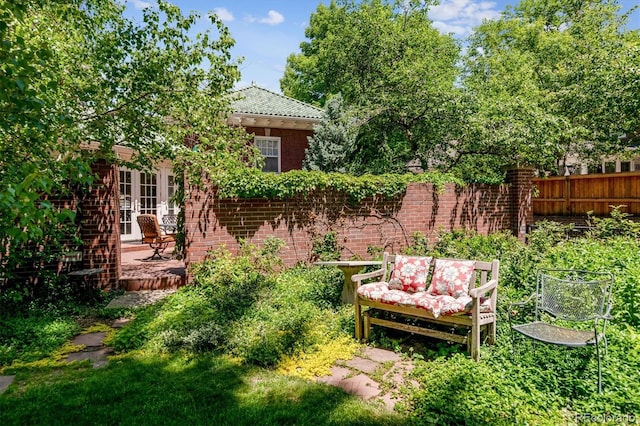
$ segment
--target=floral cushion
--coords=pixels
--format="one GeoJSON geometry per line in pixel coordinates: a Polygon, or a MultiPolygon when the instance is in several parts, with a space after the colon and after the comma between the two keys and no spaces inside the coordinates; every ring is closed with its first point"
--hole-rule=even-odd
{"type": "Polygon", "coordinates": [[[427,278],[432,257],[424,257],[397,255],[396,257],[393,271],[389,280],[389,289],[400,290],[407,292],[418,292],[426,290],[427,278]]]}
{"type": "MultiPolygon", "coordinates": [[[[471,313],[472,303],[472,298],[469,296],[462,296],[457,298],[447,295],[433,295],[426,292],[411,293],[400,290],[389,289],[387,283],[383,282],[364,284],[357,289],[358,295],[362,298],[373,301],[397,306],[408,307],[414,307],[428,311],[436,318],[442,315],[464,315],[471,313]]],[[[491,312],[491,298],[480,298],[480,312],[484,313],[491,312]]]]}
{"type": "Polygon", "coordinates": [[[435,295],[446,295],[454,297],[467,296],[469,291],[470,281],[474,271],[475,265],[475,261],[471,260],[458,260],[436,259],[430,287],[428,292],[435,295]]]}
{"type": "MultiPolygon", "coordinates": [[[[473,299],[469,296],[461,296],[457,298],[441,295],[443,296],[436,296],[441,303],[440,310],[441,315],[459,315],[470,314],[473,306],[473,299]]],[[[486,313],[491,312],[491,299],[480,297],[480,313],[486,313]]]]}
{"type": "Polygon", "coordinates": [[[390,289],[386,282],[378,282],[363,285],[358,288],[357,292],[359,296],[365,299],[373,301],[397,306],[408,307],[416,307],[431,312],[437,318],[440,314],[440,303],[437,297],[424,292],[413,293],[396,289],[390,289]]]}

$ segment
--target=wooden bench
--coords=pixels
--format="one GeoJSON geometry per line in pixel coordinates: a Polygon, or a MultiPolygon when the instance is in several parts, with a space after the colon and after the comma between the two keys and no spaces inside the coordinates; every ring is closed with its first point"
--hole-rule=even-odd
{"type": "MultiPolygon", "coordinates": [[[[481,332],[487,337],[489,345],[495,343],[496,335],[496,304],[499,268],[499,260],[490,262],[449,259],[432,259],[428,257],[411,257],[384,253],[381,269],[372,272],[354,275],[355,291],[354,299],[356,324],[355,329],[356,339],[368,340],[370,326],[373,324],[467,345],[467,349],[474,361],[480,359],[481,332]],[[443,268],[447,265],[464,264],[468,289],[465,285],[458,286],[455,294],[442,294],[441,288],[447,289],[448,282],[443,288],[443,277],[448,274],[443,268]],[[398,276],[402,277],[401,270],[405,270],[408,260],[426,265],[420,274],[416,288],[406,288],[406,280],[398,283],[398,276]],[[397,318],[382,318],[378,314],[389,312],[395,314],[397,318]],[[411,318],[419,321],[409,324],[403,318],[411,318]],[[439,327],[429,327],[430,323],[454,327],[439,327]],[[466,329],[466,334],[455,333],[457,329],[466,329]],[[403,266],[396,265],[397,260],[403,266]],[[364,283],[372,280],[376,282],[364,283]]],[[[461,280],[455,278],[456,285],[461,284],[461,280]]]]}

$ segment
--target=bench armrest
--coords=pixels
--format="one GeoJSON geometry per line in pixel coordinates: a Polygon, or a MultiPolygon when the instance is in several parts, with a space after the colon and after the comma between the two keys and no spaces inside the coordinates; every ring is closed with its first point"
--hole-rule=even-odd
{"type": "Polygon", "coordinates": [[[352,281],[357,284],[356,287],[360,286],[364,280],[373,278],[381,276],[383,276],[385,271],[384,269],[380,269],[371,272],[359,274],[356,274],[351,277],[352,281]]]}
{"type": "Polygon", "coordinates": [[[491,290],[496,288],[498,283],[497,279],[492,279],[483,285],[479,287],[470,290],[468,295],[472,298],[477,298],[481,296],[491,290]]]}

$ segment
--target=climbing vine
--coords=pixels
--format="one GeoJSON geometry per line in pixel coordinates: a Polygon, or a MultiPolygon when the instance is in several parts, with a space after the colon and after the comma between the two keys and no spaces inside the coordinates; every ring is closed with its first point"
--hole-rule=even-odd
{"type": "Polygon", "coordinates": [[[346,174],[295,170],[279,174],[266,173],[254,168],[243,168],[217,174],[211,177],[211,183],[217,186],[219,198],[276,198],[283,199],[290,198],[315,191],[324,191],[331,190],[344,193],[354,202],[358,202],[368,197],[377,196],[392,198],[405,192],[409,183],[432,183],[438,191],[442,190],[447,182],[463,185],[462,181],[451,175],[439,173],[405,174],[390,174],[354,176],[346,174]]]}

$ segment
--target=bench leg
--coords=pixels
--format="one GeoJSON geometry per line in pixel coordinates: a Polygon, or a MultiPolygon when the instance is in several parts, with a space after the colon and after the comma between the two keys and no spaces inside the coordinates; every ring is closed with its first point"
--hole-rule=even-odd
{"type": "Polygon", "coordinates": [[[471,346],[470,351],[471,358],[475,361],[479,361],[480,357],[480,331],[481,331],[479,326],[474,325],[471,329],[470,335],[470,339],[469,341],[471,346]]]}
{"type": "Polygon", "coordinates": [[[365,342],[369,340],[370,328],[370,319],[369,312],[366,312],[364,316],[364,340],[365,342]]]}
{"type": "Polygon", "coordinates": [[[356,299],[354,303],[355,311],[355,336],[356,340],[360,341],[362,338],[362,322],[361,307],[357,300],[356,299]]]}
{"type": "Polygon", "coordinates": [[[494,321],[488,325],[488,341],[490,345],[491,345],[495,344],[496,340],[496,322],[494,321]]]}

